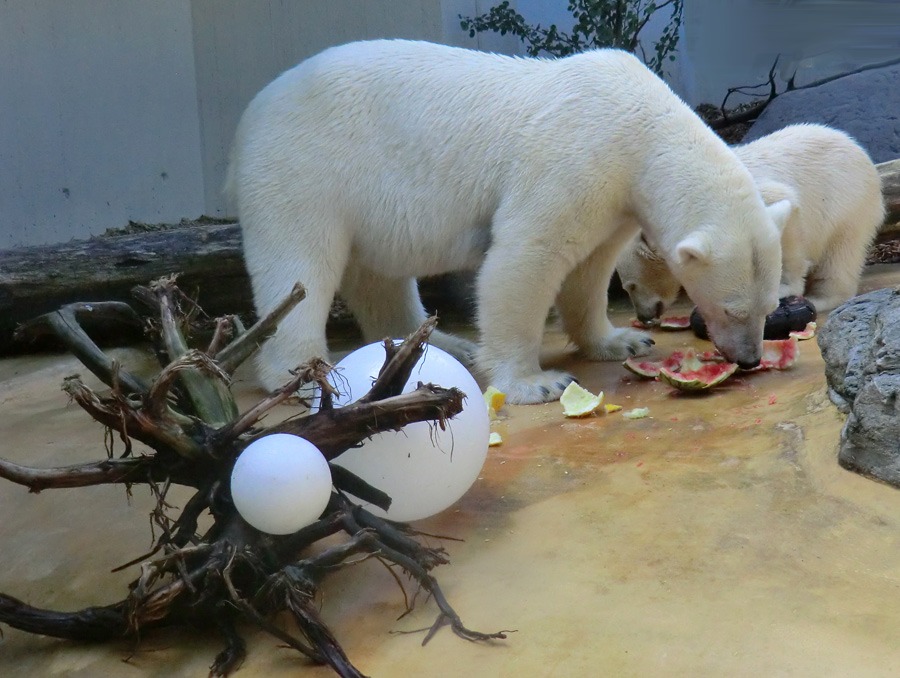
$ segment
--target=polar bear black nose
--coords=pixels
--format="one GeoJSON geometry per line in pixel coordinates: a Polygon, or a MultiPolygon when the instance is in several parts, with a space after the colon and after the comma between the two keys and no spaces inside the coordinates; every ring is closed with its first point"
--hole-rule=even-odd
{"type": "Polygon", "coordinates": [[[737,360],[738,367],[744,370],[748,370],[757,367],[760,363],[760,359],[758,358],[751,361],[745,361],[737,360]]]}

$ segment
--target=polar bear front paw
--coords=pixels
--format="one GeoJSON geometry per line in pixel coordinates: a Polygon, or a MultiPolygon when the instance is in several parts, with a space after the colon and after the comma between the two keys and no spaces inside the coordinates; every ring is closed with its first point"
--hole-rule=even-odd
{"type": "Polygon", "coordinates": [[[535,404],[555,401],[559,399],[565,389],[575,378],[568,373],[556,371],[544,371],[524,378],[506,380],[502,379],[495,379],[492,384],[506,395],[506,401],[513,404],[535,404]]]}
{"type": "Polygon", "coordinates": [[[599,361],[617,361],[624,360],[630,357],[647,355],[655,343],[649,334],[628,328],[616,328],[607,335],[587,346],[581,346],[580,351],[587,359],[599,361]]]}

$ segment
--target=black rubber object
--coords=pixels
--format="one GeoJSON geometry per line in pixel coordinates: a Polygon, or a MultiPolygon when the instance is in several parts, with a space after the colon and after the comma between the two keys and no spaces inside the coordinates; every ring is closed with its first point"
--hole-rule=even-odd
{"type": "MultiPolygon", "coordinates": [[[[804,331],[808,323],[816,320],[817,314],[814,305],[804,297],[796,296],[780,298],[778,308],[772,313],[767,316],[764,331],[764,340],[788,339],[790,332],[804,331]]],[[[690,326],[697,337],[706,340],[708,336],[705,322],[698,309],[694,308],[690,317],[690,326]]]]}

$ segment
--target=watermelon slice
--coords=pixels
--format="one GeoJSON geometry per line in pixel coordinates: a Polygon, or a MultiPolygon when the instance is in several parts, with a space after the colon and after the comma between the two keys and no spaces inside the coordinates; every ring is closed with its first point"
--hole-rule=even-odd
{"type": "Polygon", "coordinates": [[[672,317],[662,318],[659,323],[660,330],[673,331],[687,330],[690,329],[690,316],[685,316],[683,317],[672,317]]]}
{"type": "Polygon", "coordinates": [[[673,371],[666,368],[660,368],[659,379],[676,388],[687,391],[695,391],[707,389],[721,383],[737,371],[738,367],[736,363],[716,362],[702,363],[698,369],[684,369],[684,365],[680,371],[673,371]]]}
{"type": "Polygon", "coordinates": [[[648,378],[654,378],[658,377],[661,368],[677,369],[685,357],[685,353],[680,351],[675,351],[666,359],[659,361],[640,361],[630,357],[623,362],[623,366],[627,369],[640,376],[648,378]]]}
{"type": "Polygon", "coordinates": [[[817,322],[813,321],[808,323],[807,324],[803,331],[793,331],[789,333],[789,337],[794,338],[801,341],[811,339],[816,336],[817,326],[817,322]]]}
{"type": "Polygon", "coordinates": [[[725,362],[722,356],[717,351],[709,351],[698,354],[691,348],[684,352],[676,351],[662,361],[648,361],[640,362],[632,358],[627,359],[623,364],[629,370],[643,377],[656,378],[669,384],[676,388],[687,391],[695,391],[709,388],[722,382],[737,371],[737,364],[725,362]]]}
{"type": "Polygon", "coordinates": [[[798,339],[794,337],[782,340],[767,340],[763,342],[763,352],[760,365],[754,370],[766,370],[771,369],[782,370],[793,365],[797,360],[799,356],[799,352],[798,339]]]}

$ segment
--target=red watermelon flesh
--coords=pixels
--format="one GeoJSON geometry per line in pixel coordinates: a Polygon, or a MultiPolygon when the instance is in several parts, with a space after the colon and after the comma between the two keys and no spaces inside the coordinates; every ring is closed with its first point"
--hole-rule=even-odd
{"type": "Polygon", "coordinates": [[[688,315],[683,317],[669,317],[661,319],[659,325],[660,329],[670,331],[686,330],[690,328],[690,318],[688,315]]]}

